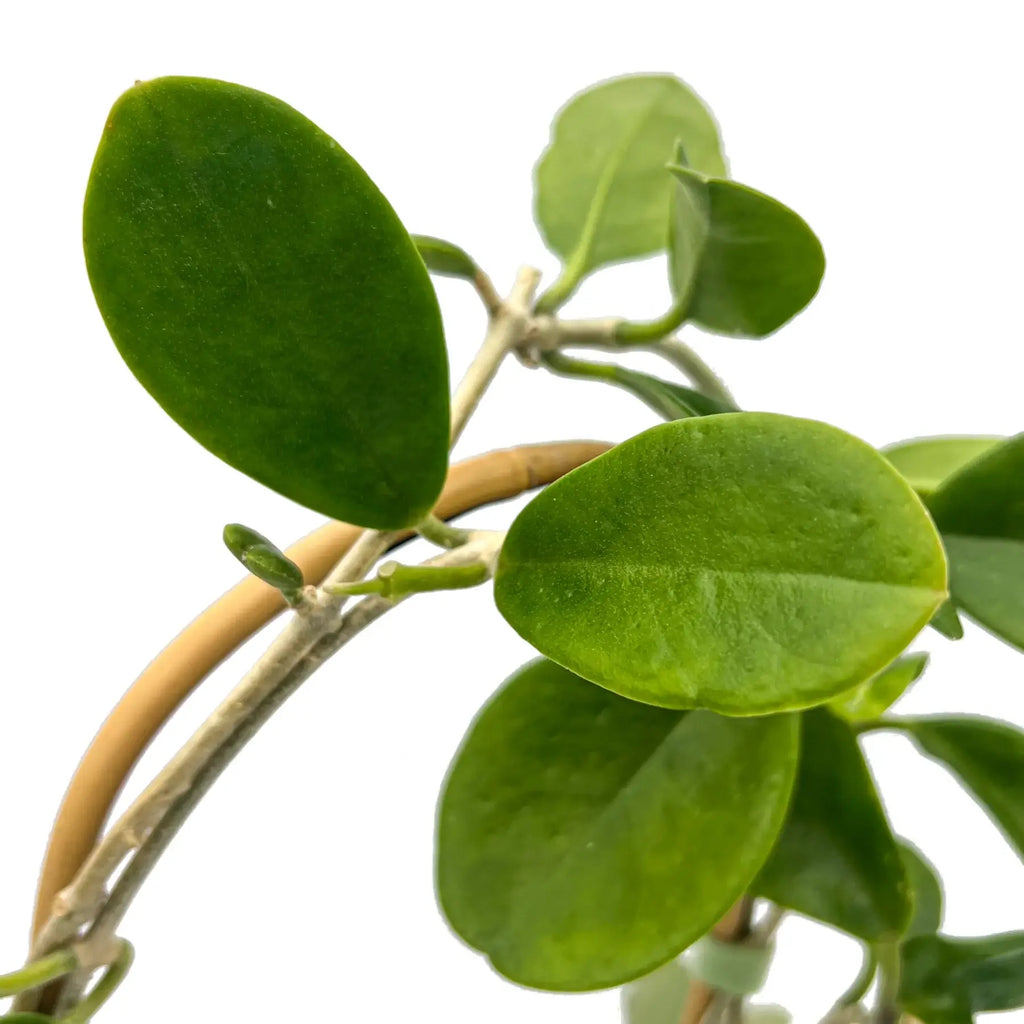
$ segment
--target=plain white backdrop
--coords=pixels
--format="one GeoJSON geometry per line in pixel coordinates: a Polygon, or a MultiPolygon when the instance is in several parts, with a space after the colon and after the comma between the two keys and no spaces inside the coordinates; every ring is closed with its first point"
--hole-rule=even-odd
{"type": "MultiPolygon", "coordinates": [[[[635,1],[603,10],[585,3],[272,3],[181,0],[162,5],[100,1],[5,6],[0,52],[2,124],[3,463],[0,718],[0,972],[20,963],[44,840],[69,774],[106,712],[157,650],[240,574],[219,540],[224,522],[242,520],[284,544],[316,527],[318,519],[218,463],[162,414],[120,363],[91,299],[80,248],[80,201],[108,107],[135,80],[173,73],[217,77],[273,92],[318,122],[366,167],[412,231],[443,235],[466,247],[505,289],[522,261],[555,271],[531,222],[531,166],[546,142],[551,115],[574,92],[604,77],[635,71],[674,71],[698,89],[719,117],[734,177],[793,205],[820,234],[829,260],[824,286],[811,308],[772,339],[753,342],[694,335],[689,339],[726,378],[744,406],[826,419],[877,444],[932,433],[1014,433],[1024,428],[1020,311],[1023,220],[1019,4],[1003,2],[666,2],[635,1]]],[[[433,903],[432,826],[437,789],[465,725],[495,686],[531,654],[479,591],[412,601],[362,637],[304,688],[222,779],[162,862],[122,929],[138,945],[138,964],[103,1021],[328,1020],[611,1024],[618,1016],[617,995],[551,996],[509,986],[448,932],[433,903]]],[[[878,736],[867,745],[896,828],[923,848],[947,878],[947,930],[967,935],[1024,927],[1024,870],[985,817],[943,773],[895,736],[878,736]]],[[[636,400],[592,384],[557,380],[509,363],[458,448],[459,456],[522,442],[581,437],[620,439],[654,422],[636,400]]],[[[973,627],[959,645],[926,632],[917,645],[934,651],[933,667],[904,703],[913,712],[972,711],[1024,721],[1024,659],[973,627]]],[[[816,1020],[856,971],[853,943],[803,920],[783,927],[777,965],[762,998],[790,1006],[800,1024],[816,1020]]],[[[655,259],[600,273],[568,307],[576,315],[658,315],[668,300],[663,263],[655,259]]],[[[131,792],[164,761],[253,659],[264,635],[207,683],[149,753],[131,792]]],[[[439,282],[456,379],[481,338],[485,320],[469,288],[439,282]]],[[[474,523],[504,526],[514,505],[475,514],[474,523]]]]}

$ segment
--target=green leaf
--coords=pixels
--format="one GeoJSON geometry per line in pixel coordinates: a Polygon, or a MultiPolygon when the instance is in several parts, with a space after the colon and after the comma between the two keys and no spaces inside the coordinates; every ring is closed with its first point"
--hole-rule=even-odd
{"type": "Polygon", "coordinates": [[[451,276],[473,280],[478,272],[477,266],[469,254],[454,244],[432,236],[412,235],[412,240],[416,247],[428,270],[439,275],[451,276]]]}
{"type": "Polygon", "coordinates": [[[754,714],[821,704],[888,665],[927,621],[945,595],[945,557],[930,518],[910,487],[872,447],[826,424],[765,413],[732,413],[656,426],[565,476],[539,494],[516,518],[503,547],[496,576],[495,599],[506,620],[542,653],[585,678],[631,698],[668,707],[702,707],[730,714],[754,714]]]}
{"type": "Polygon", "coordinates": [[[994,446],[945,480],[928,502],[941,533],[950,563],[950,585],[954,603],[993,634],[1024,651],[1024,433],[994,446]]]}
{"type": "Polygon", "coordinates": [[[826,265],[820,242],[805,221],[792,210],[768,196],[732,181],[709,177],[689,167],[672,166],[675,188],[670,237],[670,278],[680,317],[722,334],[760,338],[773,332],[803,309],[817,293],[826,265]]]}
{"type": "Polygon", "coordinates": [[[566,298],[585,275],[607,264],[637,258],[663,250],[666,246],[672,179],[664,171],[681,139],[693,167],[712,176],[727,174],[717,127],[707,107],[683,82],[669,75],[633,75],[605,81],[575,96],[555,117],[550,144],[541,157],[535,172],[535,216],[547,244],[565,262],[564,289],[550,299],[548,311],[566,298]]]}
{"type": "Polygon", "coordinates": [[[679,960],[673,959],[649,974],[639,978],[623,987],[621,994],[622,1019],[624,1024],[680,1024],[691,982],[688,972],[679,960]]]}
{"type": "Polygon", "coordinates": [[[900,840],[898,845],[900,854],[913,897],[913,915],[905,934],[907,938],[919,935],[936,933],[942,925],[944,899],[942,886],[935,868],[924,856],[917,847],[905,840],[900,840]]]}
{"type": "Polygon", "coordinates": [[[601,381],[617,386],[633,394],[666,420],[672,420],[698,416],[704,416],[736,411],[734,408],[693,389],[673,383],[611,363],[598,363],[576,359],[559,352],[548,352],[541,356],[542,363],[552,371],[563,376],[601,381]]]}
{"type": "Polygon", "coordinates": [[[903,934],[912,913],[911,893],[897,843],[891,831],[872,778],[850,726],[823,708],[803,713],[800,765],[791,806],[779,840],[754,885],[754,891],[781,905],[817,919],[872,943],[903,934]]]}
{"type": "Polygon", "coordinates": [[[920,935],[903,945],[900,1000],[906,1009],[926,1024],[971,1024],[975,1013],[1007,1010],[1024,1006],[1024,931],[976,938],[955,938],[937,935],[920,935]]]}
{"type": "Polygon", "coordinates": [[[34,1012],[15,1012],[0,1017],[1,1024],[53,1024],[57,1019],[47,1015],[34,1012]]]}
{"type": "Polygon", "coordinates": [[[529,664],[507,681],[476,719],[454,761],[442,794],[438,819],[437,883],[440,902],[451,926],[469,944],[487,955],[499,973],[526,986],[559,991],[591,990],[624,983],[669,960],[706,932],[743,892],[762,863],[780,827],[792,785],[797,749],[797,730],[794,716],[730,719],[703,712],[671,712],[622,699],[544,660],[529,664]]]}
{"type": "Polygon", "coordinates": [[[945,765],[974,797],[999,827],[1020,857],[1024,860],[1024,732],[1004,722],[977,716],[938,716],[901,718],[892,723],[909,734],[924,753],[945,765]]]}
{"type": "Polygon", "coordinates": [[[223,534],[224,543],[235,557],[254,575],[266,583],[286,593],[294,593],[302,589],[304,581],[301,569],[269,540],[254,530],[240,524],[229,524],[224,527],[223,534]]]}
{"type": "Polygon", "coordinates": [[[878,717],[900,698],[903,694],[923,673],[929,660],[928,653],[913,653],[899,658],[880,673],[859,684],[830,703],[830,707],[835,713],[852,722],[867,721],[878,717]]]}
{"type": "Polygon", "coordinates": [[[192,436],[224,461],[287,497],[330,517],[386,529],[413,524],[431,509],[445,479],[449,430],[447,366],[438,304],[422,261],[394,212],[357,163],[330,137],[286,104],[265,94],[219,81],[173,77],[138,83],[117,101],[108,118],[90,176],[84,211],[84,245],[90,280],[106,325],[127,365],[160,405],[192,436]]]}
{"type": "Polygon", "coordinates": [[[946,479],[999,443],[1004,438],[996,437],[961,436],[913,438],[881,449],[882,453],[919,493],[925,496],[931,495],[946,479]]]}
{"type": "Polygon", "coordinates": [[[951,600],[947,599],[943,602],[930,621],[929,625],[941,634],[951,640],[959,640],[963,638],[964,630],[957,611],[951,600]]]}

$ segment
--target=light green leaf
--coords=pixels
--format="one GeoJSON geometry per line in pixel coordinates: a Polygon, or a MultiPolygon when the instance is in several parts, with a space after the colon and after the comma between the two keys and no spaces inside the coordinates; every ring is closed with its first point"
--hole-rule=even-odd
{"type": "Polygon", "coordinates": [[[666,962],[706,932],[746,888],[763,861],[781,825],[791,788],[797,752],[797,723],[792,715],[729,720],[706,712],[671,712],[622,699],[546,661],[537,661],[512,676],[477,717],[455,758],[442,794],[438,817],[437,885],[440,902],[451,926],[467,943],[486,954],[499,972],[520,984],[557,991],[591,990],[625,983],[666,962]]]}
{"type": "Polygon", "coordinates": [[[900,718],[891,723],[909,734],[923,752],[948,767],[1000,828],[1020,857],[1024,860],[1024,732],[1002,721],[975,716],[939,716],[900,718]]]}
{"type": "Polygon", "coordinates": [[[625,985],[621,992],[622,1024],[680,1024],[691,981],[686,969],[678,959],[673,959],[656,970],[625,985]]]}
{"type": "Polygon", "coordinates": [[[476,264],[465,250],[445,240],[431,236],[413,235],[412,239],[428,270],[439,275],[451,276],[473,280],[476,276],[478,269],[476,264]]]}
{"type": "Polygon", "coordinates": [[[766,195],[732,181],[708,177],[691,168],[673,166],[675,188],[670,237],[670,276],[680,320],[694,321],[709,330],[728,335],[762,337],[773,332],[803,309],[816,294],[826,266],[822,247],[812,230],[795,212],[766,195]]]}
{"type": "Polygon", "coordinates": [[[649,375],[630,370],[617,364],[585,361],[570,357],[559,351],[542,354],[541,360],[546,367],[560,375],[609,383],[632,393],[667,421],[696,416],[704,416],[736,411],[734,408],[693,389],[649,375]]]}
{"type": "Polygon", "coordinates": [[[999,443],[1004,438],[984,436],[938,436],[908,440],[882,448],[882,453],[919,493],[925,496],[931,495],[946,479],[999,443]]]}
{"type": "Polygon", "coordinates": [[[393,210],[359,166],[334,140],[285,103],[252,89],[206,79],[162,78],[137,84],[117,101],[108,118],[89,181],[84,210],[85,255],[92,287],[111,336],[133,373],[173,419],[219,458],[287,497],[330,517],[386,529],[413,524],[431,509],[445,479],[449,428],[447,367],[439,309],[426,269],[393,210]]]}
{"type": "Polygon", "coordinates": [[[503,547],[494,587],[498,608],[511,625],[541,652],[585,678],[631,698],[668,707],[703,707],[729,714],[754,714],[820,704],[888,665],[927,621],[945,595],[945,563],[938,537],[921,502],[909,486],[872,447],[826,424],[765,413],[735,413],[679,421],[651,428],[546,488],[515,520],[503,547]]]}
{"type": "Polygon", "coordinates": [[[913,915],[904,936],[908,938],[923,934],[935,934],[942,925],[944,899],[942,886],[935,868],[924,856],[917,847],[905,840],[899,840],[900,854],[913,897],[913,915]]]}
{"type": "Polygon", "coordinates": [[[949,556],[952,599],[955,605],[1003,640],[1024,651],[1024,433],[996,445],[944,480],[928,501],[949,556]]]}
{"type": "Polygon", "coordinates": [[[567,298],[583,276],[607,264],[649,255],[666,248],[672,178],[664,170],[673,156],[677,140],[683,141],[691,166],[707,174],[724,177],[726,172],[717,126],[703,102],[681,81],[669,75],[633,75],[605,81],[575,96],[555,117],[550,145],[542,155],[535,172],[535,215],[547,244],[564,262],[563,287],[543,305],[552,308],[567,298]]]}
{"type": "Polygon", "coordinates": [[[852,722],[867,721],[878,717],[900,698],[903,694],[923,673],[929,660],[928,653],[913,653],[899,658],[880,673],[859,684],[830,703],[830,707],[835,713],[852,722]]]}
{"type": "Polygon", "coordinates": [[[902,1005],[925,1024],[971,1024],[975,1013],[1007,1010],[1024,1006],[1024,931],[974,938],[955,938],[938,935],[922,935],[912,939],[903,946],[900,997],[902,1005]]]}
{"type": "Polygon", "coordinates": [[[779,839],[752,890],[781,905],[817,919],[872,943],[903,934],[912,913],[911,893],[902,860],[869,771],[849,725],[823,708],[803,713],[800,764],[791,806],[779,839]]]}

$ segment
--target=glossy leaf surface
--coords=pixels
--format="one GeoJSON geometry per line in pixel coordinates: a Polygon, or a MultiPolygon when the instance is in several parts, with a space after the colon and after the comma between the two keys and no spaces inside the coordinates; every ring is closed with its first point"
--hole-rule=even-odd
{"type": "Polygon", "coordinates": [[[449,430],[447,368],[439,310],[426,269],[395,213],[355,161],[318,127],[277,99],[247,88],[205,79],[163,78],[137,84],[119,99],[110,113],[89,179],[84,216],[84,245],[90,280],[106,324],[129,368],[163,408],[200,443],[231,465],[300,504],[332,517],[378,528],[416,523],[432,506],[445,479],[449,430]]]}
{"type": "Polygon", "coordinates": [[[772,414],[736,412],[655,426],[546,488],[515,520],[503,548],[494,587],[498,607],[510,624],[542,653],[585,678],[631,698],[668,707],[703,707],[726,713],[749,714],[804,707],[827,700],[889,664],[927,621],[945,593],[945,563],[935,529],[913,490],[873,448],[831,426],[772,414]]]}
{"type": "Polygon", "coordinates": [[[1020,856],[1024,859],[1024,732],[1002,721],[972,716],[934,716],[898,719],[899,727],[906,730],[924,753],[948,767],[996,823],[1020,856]]]}
{"type": "Polygon", "coordinates": [[[791,806],[780,838],[754,885],[754,891],[778,903],[870,942],[901,935],[911,918],[912,899],[900,851],[890,829],[871,776],[850,726],[823,708],[803,713],[800,764],[791,806]]]}
{"type": "Polygon", "coordinates": [[[942,884],[934,867],[915,846],[905,840],[901,840],[898,845],[901,858],[913,898],[913,913],[905,934],[908,938],[923,934],[935,934],[942,925],[944,898],[942,884]]]}
{"type": "Polygon", "coordinates": [[[939,436],[914,439],[894,444],[881,449],[882,453],[921,495],[930,495],[950,476],[995,446],[1004,439],[997,437],[956,436],[944,437],[939,436]]]}
{"type": "Polygon", "coordinates": [[[680,1024],[691,982],[688,972],[679,959],[673,959],[654,971],[624,986],[621,993],[622,1017],[623,1024],[680,1024]]]}
{"type": "Polygon", "coordinates": [[[806,306],[818,290],[826,266],[820,242],[805,221],[792,210],[768,196],[730,180],[710,178],[689,167],[671,167],[675,188],[670,240],[670,277],[676,302],[686,319],[721,334],[760,337],[772,333],[806,306]]]}
{"type": "Polygon", "coordinates": [[[241,524],[229,524],[224,527],[223,536],[225,544],[231,552],[251,573],[270,585],[285,592],[296,592],[304,586],[302,570],[271,542],[256,531],[241,524]]]}
{"type": "Polygon", "coordinates": [[[948,478],[929,500],[929,506],[941,531],[950,562],[950,584],[954,603],[988,630],[1024,651],[1024,433],[994,446],[948,478]]]}
{"type": "Polygon", "coordinates": [[[914,653],[901,657],[874,676],[830,702],[830,708],[842,717],[853,722],[867,721],[878,717],[900,698],[907,689],[919,678],[926,668],[929,658],[928,653],[914,653]]]}
{"type": "Polygon", "coordinates": [[[918,936],[905,944],[902,951],[901,1000],[905,1008],[926,1024],[971,1024],[975,1013],[1013,1009],[1024,1005],[1024,931],[977,938],[954,938],[936,935],[918,936]]]}
{"type": "Polygon", "coordinates": [[[590,990],[625,983],[666,962],[707,931],[744,890],[762,863],[780,827],[792,785],[797,751],[797,724],[793,715],[732,720],[704,712],[674,713],[620,698],[544,660],[527,665],[504,685],[476,719],[456,757],[442,793],[438,818],[437,884],[441,905],[453,929],[470,945],[486,954],[499,972],[523,985],[552,990],[590,990]]]}
{"type": "Polygon", "coordinates": [[[640,257],[665,249],[672,182],[665,169],[673,156],[677,139],[682,141],[692,166],[710,175],[726,175],[717,126],[703,102],[683,83],[670,75],[634,75],[606,81],[574,97],[555,117],[550,145],[542,155],[535,172],[535,215],[548,246],[581,275],[606,264],[640,257]]]}

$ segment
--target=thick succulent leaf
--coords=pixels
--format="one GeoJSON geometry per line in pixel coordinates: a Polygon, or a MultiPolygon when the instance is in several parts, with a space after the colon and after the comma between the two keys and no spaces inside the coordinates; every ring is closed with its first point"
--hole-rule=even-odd
{"type": "Polygon", "coordinates": [[[477,717],[456,757],[443,790],[438,815],[437,881],[440,903],[453,929],[470,945],[486,954],[499,972],[520,984],[551,990],[590,990],[621,984],[653,970],[704,934],[748,886],[778,834],[792,787],[799,734],[794,716],[729,719],[705,712],[671,712],[624,699],[592,685],[546,660],[529,664],[509,680],[477,717]]]}
{"type": "Polygon", "coordinates": [[[680,1024],[691,982],[688,971],[678,959],[673,959],[656,970],[625,985],[621,992],[622,1024],[680,1024]]]}
{"type": "Polygon", "coordinates": [[[576,470],[542,492],[515,520],[502,550],[494,590],[499,609],[513,627],[544,654],[583,677],[633,699],[669,707],[702,707],[730,714],[752,714],[810,706],[830,699],[889,664],[927,621],[945,595],[945,563],[939,539],[924,508],[910,487],[873,448],[835,428],[816,422],[763,413],[736,413],[677,421],[652,428],[576,470]]]}
{"type": "Polygon", "coordinates": [[[975,1013],[1007,1010],[1024,1006],[1024,931],[974,938],[955,938],[938,935],[922,935],[908,941],[902,948],[901,1001],[906,1009],[925,1024],[971,1024],[975,1013]]]}
{"type": "Polygon", "coordinates": [[[477,266],[466,251],[445,240],[431,236],[413,235],[412,239],[428,270],[439,275],[457,277],[472,280],[477,274],[477,266]]]}
{"type": "Polygon", "coordinates": [[[897,443],[881,449],[882,453],[919,493],[926,496],[931,494],[949,477],[999,443],[1004,438],[985,436],[937,436],[914,439],[897,443]]]}
{"type": "Polygon", "coordinates": [[[923,673],[929,660],[928,653],[913,653],[899,658],[880,673],[859,684],[830,703],[830,707],[835,713],[852,722],[868,721],[878,717],[897,701],[903,694],[923,673]]]}
{"type": "Polygon", "coordinates": [[[973,716],[930,716],[898,719],[898,725],[908,733],[923,752],[948,767],[1000,828],[1020,856],[1024,860],[1024,732],[1002,721],[973,716]]]}
{"type": "Polygon", "coordinates": [[[684,146],[691,166],[712,176],[726,175],[717,126],[703,102],[681,81],[669,75],[633,75],[605,81],[575,96],[555,117],[550,144],[542,155],[535,172],[535,215],[548,246],[581,276],[603,265],[643,256],[665,249],[672,182],[665,170],[680,140],[684,146]]]}
{"type": "Polygon", "coordinates": [[[1024,651],[1024,433],[994,446],[945,480],[929,499],[929,506],[941,532],[950,562],[950,581],[953,603],[991,632],[1024,651]]]}
{"type": "Polygon", "coordinates": [[[720,334],[759,337],[772,333],[806,306],[818,291],[825,267],[824,253],[816,236],[803,219],[788,207],[761,193],[732,181],[707,177],[691,168],[672,166],[675,184],[670,240],[670,278],[678,310],[689,320],[720,334]]]}
{"type": "Polygon", "coordinates": [[[431,508],[445,479],[449,428],[447,366],[439,310],[426,268],[394,212],[358,164],[318,127],[277,99],[247,88],[205,79],[163,78],[137,84],[119,99],[110,113],[90,176],[84,211],[85,254],[92,287],[108,329],[130,369],[158,402],[193,437],[224,461],[300,504],[332,517],[375,527],[398,527],[416,522],[431,508]]]}
{"type": "Polygon", "coordinates": [[[822,708],[803,713],[800,762],[792,803],[779,840],[754,885],[754,891],[780,904],[873,943],[904,932],[912,913],[912,896],[900,852],[885,815],[872,778],[849,724],[822,708]]]}
{"type": "Polygon", "coordinates": [[[934,934],[940,929],[943,917],[944,896],[942,885],[935,867],[928,861],[917,847],[905,840],[899,840],[899,850],[913,898],[913,914],[904,936],[908,938],[924,934],[934,934]]]}

